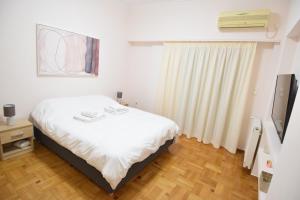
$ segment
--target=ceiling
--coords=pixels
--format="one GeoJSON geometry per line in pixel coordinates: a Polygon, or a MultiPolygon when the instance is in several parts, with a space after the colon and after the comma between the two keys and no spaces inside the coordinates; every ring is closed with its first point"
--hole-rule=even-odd
{"type": "Polygon", "coordinates": [[[120,1],[130,4],[135,4],[150,3],[165,2],[178,2],[187,1],[191,1],[189,0],[120,0],[120,1]]]}

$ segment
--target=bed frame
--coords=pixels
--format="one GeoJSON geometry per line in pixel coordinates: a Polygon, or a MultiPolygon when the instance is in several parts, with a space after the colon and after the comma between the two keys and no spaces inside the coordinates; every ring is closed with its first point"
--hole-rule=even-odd
{"type": "Polygon", "coordinates": [[[154,160],[159,154],[168,149],[169,146],[174,142],[174,138],[171,140],[166,141],[166,143],[159,148],[156,152],[152,154],[144,160],[140,162],[133,164],[129,169],[126,175],[117,186],[116,189],[112,189],[109,183],[105,180],[100,171],[90,165],[83,159],[74,154],[69,150],[58,144],[53,140],[46,135],[42,133],[43,132],[34,126],[34,133],[36,140],[54,152],[59,156],[84,174],[90,179],[107,192],[113,194],[122,186],[144,169],[144,167],[154,160]]]}

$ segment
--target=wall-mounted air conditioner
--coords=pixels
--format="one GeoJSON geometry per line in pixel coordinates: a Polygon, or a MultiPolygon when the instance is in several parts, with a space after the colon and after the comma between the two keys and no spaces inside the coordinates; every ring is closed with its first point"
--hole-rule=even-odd
{"type": "Polygon", "coordinates": [[[243,11],[236,11],[224,12],[220,13],[218,20],[218,27],[221,28],[239,28],[260,27],[267,27],[270,15],[271,15],[271,11],[267,9],[259,9],[261,10],[243,11]]]}

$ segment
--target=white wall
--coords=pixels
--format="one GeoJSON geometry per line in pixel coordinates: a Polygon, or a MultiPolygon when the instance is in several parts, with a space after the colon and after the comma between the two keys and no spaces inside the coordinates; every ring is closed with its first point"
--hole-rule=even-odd
{"type": "Polygon", "coordinates": [[[291,58],[292,61],[291,66],[293,73],[295,73],[299,81],[300,79],[300,29],[300,1],[298,0],[292,0],[291,3],[288,18],[287,32],[286,33],[289,38],[286,40],[291,41],[292,45],[291,43],[287,48],[285,52],[287,54],[294,55],[291,58]]]}
{"type": "Polygon", "coordinates": [[[295,70],[294,69],[294,73],[295,73],[298,80],[300,81],[300,58],[299,60],[300,56],[300,42],[298,41],[297,47],[295,51],[295,56],[293,60],[293,66],[295,70]]]}
{"type": "MultiPolygon", "coordinates": [[[[217,27],[217,20],[218,16],[221,11],[236,10],[247,10],[265,8],[271,9],[273,13],[270,24],[270,29],[274,31],[274,24],[279,27],[279,31],[275,38],[280,39],[284,32],[285,20],[289,1],[285,0],[250,0],[228,0],[224,1],[216,0],[205,1],[193,0],[175,0],[171,1],[154,1],[154,3],[135,4],[129,7],[129,13],[130,13],[128,22],[129,30],[129,40],[165,40],[188,39],[263,39],[267,37],[264,29],[242,29],[239,31],[233,31],[229,30],[225,31],[220,31],[217,27]]],[[[267,36],[273,36],[270,32],[267,36]]]]}
{"type": "Polygon", "coordinates": [[[300,11],[299,13],[300,9],[299,10],[300,6],[300,1],[298,0],[290,0],[290,4],[289,9],[287,20],[287,25],[285,31],[286,34],[288,34],[297,22],[299,19],[300,21],[300,11]]]}
{"type": "Polygon", "coordinates": [[[300,54],[299,42],[300,22],[300,1],[298,0],[291,0],[288,14],[287,19],[287,23],[282,41],[282,52],[280,53],[279,66],[279,74],[292,73],[296,73],[294,72],[300,69],[296,67],[300,64],[299,58],[300,54]],[[298,39],[297,37],[298,34],[298,39]]]}
{"type": "MultiPolygon", "coordinates": [[[[300,171],[299,173],[300,165],[299,153],[300,151],[300,136],[299,132],[300,128],[300,91],[299,88],[287,129],[284,141],[281,147],[281,150],[275,168],[275,174],[272,180],[267,198],[269,200],[281,200],[283,199],[296,200],[300,199],[300,193],[299,189],[300,181],[300,171]]],[[[292,71],[298,76],[298,80],[300,80],[300,64],[299,60],[300,52],[300,44],[299,39],[296,43],[296,45],[291,45],[295,48],[285,48],[283,53],[282,59],[284,59],[286,55],[293,54],[295,59],[289,58],[294,62],[290,63],[293,65],[292,71]]],[[[286,35],[288,35],[295,23],[300,20],[300,0],[292,0],[291,2],[289,15],[288,18],[288,24],[286,32],[286,35]]],[[[300,36],[300,27],[298,25],[298,35],[298,39],[300,36]]]]}
{"type": "Polygon", "coordinates": [[[17,117],[27,117],[33,106],[41,100],[50,97],[80,95],[102,93],[110,96],[114,96],[116,91],[124,85],[123,75],[125,71],[126,63],[126,57],[125,53],[128,45],[126,38],[126,26],[125,22],[127,14],[127,7],[118,1],[112,0],[42,0],[28,0],[24,1],[14,0],[1,0],[0,3],[0,72],[0,105],[7,103],[15,103],[16,107],[17,117]],[[98,38],[100,39],[100,60],[99,77],[95,78],[74,78],[52,77],[37,77],[36,54],[36,24],[38,23],[56,27],[78,33],[98,38]]]}
{"type": "MultiPolygon", "coordinates": [[[[299,34],[300,30],[300,11],[299,13],[300,1],[298,0],[291,0],[289,6],[285,29],[281,41],[281,45],[280,52],[278,56],[278,61],[275,69],[277,72],[277,74],[288,74],[295,73],[300,77],[300,68],[298,67],[300,63],[299,58],[300,54],[299,35],[298,38],[295,35],[299,34]]],[[[266,119],[271,120],[271,116],[273,103],[273,95],[269,96],[268,105],[266,103],[268,110],[266,113],[266,119]]],[[[273,85],[272,93],[274,93],[276,81],[276,77],[274,77],[271,85],[273,85]]]]}
{"type": "Polygon", "coordinates": [[[124,96],[126,100],[131,105],[151,112],[155,112],[155,108],[157,83],[159,79],[160,71],[160,64],[162,59],[163,51],[163,47],[159,45],[149,46],[139,45],[137,46],[131,46],[128,51],[128,66],[126,88],[125,94],[124,96]]]}
{"type": "MultiPolygon", "coordinates": [[[[188,1],[166,1],[151,3],[139,4],[135,4],[129,7],[128,27],[129,27],[128,41],[149,41],[172,40],[199,40],[203,39],[220,40],[247,40],[251,39],[258,40],[270,39],[269,37],[275,33],[267,33],[262,29],[249,29],[220,31],[217,27],[217,17],[219,12],[227,10],[238,10],[249,9],[268,8],[272,10],[273,14],[271,22],[272,31],[275,23],[279,28],[278,32],[273,39],[281,39],[285,32],[285,24],[288,7],[288,1],[282,1],[270,0],[262,1],[258,0],[252,1],[237,1],[233,0],[225,1],[201,1],[192,0],[188,1]]],[[[132,106],[137,103],[137,107],[153,112],[155,107],[155,99],[161,59],[163,48],[161,45],[154,43],[137,43],[139,44],[132,43],[129,49],[129,65],[127,86],[125,92],[125,97],[132,106]]],[[[262,44],[258,44],[257,53],[255,63],[255,70],[251,92],[249,96],[248,108],[243,127],[243,132],[239,144],[239,148],[244,149],[247,136],[247,127],[250,114],[260,118],[265,118],[268,109],[269,96],[272,96],[273,81],[277,73],[278,60],[280,49],[280,45],[262,44]]]]}
{"type": "Polygon", "coordinates": [[[300,181],[300,171],[299,173],[300,165],[299,153],[300,151],[300,136],[299,132],[300,128],[300,92],[298,91],[291,116],[286,133],[285,137],[275,168],[275,174],[272,180],[268,195],[268,200],[281,200],[285,199],[292,200],[296,200],[300,199],[300,193],[299,189],[300,181]]]}

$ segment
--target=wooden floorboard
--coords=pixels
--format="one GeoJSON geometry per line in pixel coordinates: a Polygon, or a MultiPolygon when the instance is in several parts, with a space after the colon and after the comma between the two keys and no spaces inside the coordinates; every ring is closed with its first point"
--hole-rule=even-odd
{"type": "MultiPolygon", "coordinates": [[[[148,166],[136,177],[117,192],[115,199],[127,199],[132,200],[136,199],[147,200],[165,199],[180,200],[250,200],[257,199],[257,178],[249,175],[249,171],[242,168],[243,152],[238,152],[235,156],[223,149],[216,149],[211,146],[200,143],[193,139],[187,139],[184,137],[180,137],[176,144],[172,145],[169,152],[164,153],[148,166]]],[[[64,199],[80,200],[89,199],[113,199],[109,195],[78,171],[57,156],[41,145],[37,144],[34,152],[28,153],[24,155],[0,162],[0,199],[20,199],[24,200],[29,199],[55,199],[53,200],[64,199]]]]}

